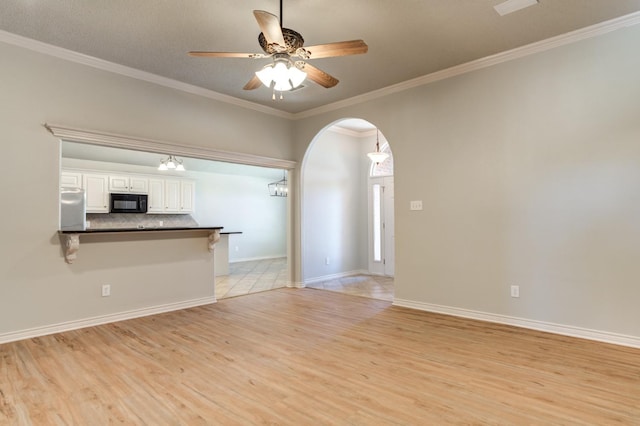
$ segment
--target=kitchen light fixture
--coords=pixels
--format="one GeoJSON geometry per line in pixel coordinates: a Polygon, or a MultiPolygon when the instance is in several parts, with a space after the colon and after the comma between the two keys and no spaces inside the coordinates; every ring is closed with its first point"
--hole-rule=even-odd
{"type": "Polygon", "coordinates": [[[389,157],[389,153],[382,152],[380,151],[379,140],[379,131],[376,127],[376,148],[375,152],[371,152],[367,154],[371,161],[375,163],[380,163],[384,161],[389,157]]]}
{"type": "Polygon", "coordinates": [[[161,161],[158,170],[164,171],[171,170],[182,171],[186,171],[183,165],[183,161],[179,159],[173,155],[171,155],[166,159],[161,161]]]}
{"type": "Polygon", "coordinates": [[[286,171],[283,171],[283,178],[279,181],[268,184],[268,188],[269,190],[270,196],[284,197],[288,197],[288,185],[286,177],[286,171]]]}
{"type": "Polygon", "coordinates": [[[499,15],[502,16],[512,13],[525,8],[539,3],[539,0],[508,0],[504,2],[494,6],[494,8],[499,15]]]}
{"type": "MultiPolygon", "coordinates": [[[[307,74],[296,66],[288,57],[286,54],[276,54],[274,60],[273,64],[267,65],[259,71],[255,72],[256,75],[265,86],[274,90],[273,99],[275,99],[275,91],[283,92],[291,90],[300,86],[305,79],[307,74]]],[[[282,99],[282,92],[279,97],[282,99]]]]}

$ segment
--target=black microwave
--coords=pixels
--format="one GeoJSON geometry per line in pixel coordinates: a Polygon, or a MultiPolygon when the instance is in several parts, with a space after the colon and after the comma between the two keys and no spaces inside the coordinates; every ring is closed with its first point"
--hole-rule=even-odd
{"type": "Polygon", "coordinates": [[[148,195],[144,194],[122,194],[110,193],[110,213],[147,213],[148,195]]]}

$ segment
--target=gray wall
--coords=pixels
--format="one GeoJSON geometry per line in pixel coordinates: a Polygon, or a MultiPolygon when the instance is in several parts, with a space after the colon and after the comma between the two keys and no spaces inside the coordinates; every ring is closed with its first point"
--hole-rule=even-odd
{"type": "Polygon", "coordinates": [[[367,178],[369,162],[363,151],[364,141],[360,138],[329,130],[320,134],[310,149],[304,162],[303,185],[303,203],[304,251],[303,266],[305,282],[352,272],[367,271],[367,178]],[[325,264],[328,256],[329,264],[325,264]]]}
{"type": "Polygon", "coordinates": [[[397,299],[627,335],[640,337],[640,284],[640,228],[638,220],[640,212],[640,83],[640,56],[635,53],[640,42],[640,27],[634,26],[577,43],[366,102],[300,120],[295,123],[298,159],[302,158],[306,147],[324,127],[344,117],[359,117],[376,124],[392,143],[395,163],[396,268],[395,293],[397,299]],[[409,211],[409,200],[423,200],[425,209],[419,212],[409,211]],[[509,286],[519,284],[521,296],[518,300],[509,296],[509,286]]]}
{"type": "Polygon", "coordinates": [[[242,235],[229,235],[229,258],[230,262],[268,258],[285,257],[287,252],[286,242],[287,228],[287,199],[282,197],[270,197],[267,184],[275,180],[258,177],[218,174],[194,173],[197,179],[196,192],[196,212],[193,216],[201,225],[205,226],[220,223],[225,226],[224,231],[242,231],[242,235]]]}
{"type": "Polygon", "coordinates": [[[76,263],[70,266],[64,262],[58,238],[58,181],[60,146],[58,141],[44,129],[43,122],[169,142],[188,146],[205,147],[286,159],[292,159],[291,123],[287,120],[88,67],[0,42],[0,71],[0,124],[3,152],[11,160],[3,169],[0,190],[4,198],[0,228],[0,338],[11,339],[9,334],[74,321],[204,299],[213,297],[213,263],[204,238],[148,239],[111,238],[103,242],[82,242],[76,263]],[[112,297],[100,298],[101,284],[112,284],[112,297]]]}
{"type": "MultiPolygon", "coordinates": [[[[57,239],[58,144],[41,126],[47,122],[88,129],[300,161],[320,130],[345,117],[361,117],[377,125],[392,144],[395,164],[396,236],[396,298],[640,337],[639,234],[640,192],[640,85],[639,26],[635,26],[535,55],[337,110],[291,121],[221,103],[1,44],[0,91],[0,122],[5,157],[13,159],[4,169],[0,187],[4,198],[20,208],[2,208],[0,256],[0,335],[40,326],[210,296],[210,256],[200,251],[201,240],[184,238],[177,241],[117,241],[81,245],[77,266],[64,264],[57,239]],[[106,299],[99,297],[99,285],[106,281],[120,283],[106,299]],[[422,199],[426,208],[420,212],[408,211],[409,201],[422,199]],[[520,284],[521,298],[509,298],[509,285],[520,284]]],[[[293,262],[296,280],[301,280],[300,203],[296,197],[300,169],[293,173],[293,262]]],[[[305,240],[305,249],[314,242],[305,240]]]]}

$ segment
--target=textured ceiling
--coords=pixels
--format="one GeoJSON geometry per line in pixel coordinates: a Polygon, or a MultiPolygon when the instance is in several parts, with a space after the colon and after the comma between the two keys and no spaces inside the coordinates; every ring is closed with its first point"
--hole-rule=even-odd
{"type": "Polygon", "coordinates": [[[300,32],[308,45],[363,38],[369,46],[369,52],[363,55],[312,60],[312,64],[337,77],[341,81],[335,88],[325,89],[307,81],[303,89],[285,94],[284,100],[271,101],[271,90],[263,87],[253,91],[243,91],[242,86],[270,59],[193,58],[185,53],[191,50],[261,52],[256,38],[260,32],[251,10],[260,9],[279,15],[279,2],[272,0],[54,0],[1,0],[0,5],[0,29],[12,33],[126,66],[141,70],[291,113],[301,112],[379,89],[477,59],[635,12],[640,11],[640,0],[542,0],[535,6],[501,17],[492,8],[503,0],[284,0],[283,26],[300,32]]]}

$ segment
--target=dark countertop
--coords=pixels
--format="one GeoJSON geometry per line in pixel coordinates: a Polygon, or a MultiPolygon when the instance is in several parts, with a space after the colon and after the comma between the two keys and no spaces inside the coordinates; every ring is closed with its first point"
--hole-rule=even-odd
{"type": "Polygon", "coordinates": [[[145,232],[155,232],[178,231],[211,231],[224,229],[221,227],[147,227],[145,228],[111,228],[101,229],[71,230],[57,231],[62,234],[88,234],[111,233],[122,233],[145,232]]]}

